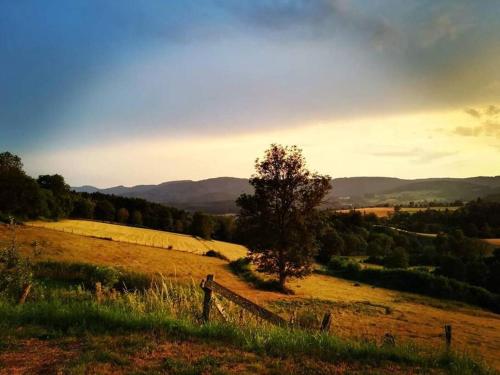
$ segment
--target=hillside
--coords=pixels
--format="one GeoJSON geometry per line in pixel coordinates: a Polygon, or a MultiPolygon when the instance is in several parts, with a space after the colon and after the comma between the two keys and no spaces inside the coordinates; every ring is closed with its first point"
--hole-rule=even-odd
{"type": "Polygon", "coordinates": [[[189,235],[167,232],[163,231],[112,224],[92,221],[76,220],[63,220],[56,222],[50,222],[38,221],[26,223],[27,225],[87,236],[113,240],[114,241],[145,245],[170,250],[174,250],[188,252],[200,255],[204,255],[208,250],[215,250],[230,260],[234,260],[246,256],[246,248],[240,245],[214,240],[206,240],[189,235]]]}
{"type": "MultiPolygon", "coordinates": [[[[191,282],[197,287],[200,280],[210,273],[215,274],[217,280],[232,290],[258,303],[263,304],[287,318],[292,311],[307,315],[311,319],[319,319],[326,309],[333,314],[332,332],[341,337],[380,341],[385,333],[392,333],[399,343],[412,342],[441,349],[443,342],[441,334],[443,324],[452,324],[454,331],[454,347],[460,350],[474,350],[492,366],[500,368],[497,354],[500,349],[500,321],[498,315],[465,305],[428,298],[408,293],[403,293],[351,282],[326,275],[314,274],[304,279],[289,282],[294,295],[284,295],[255,289],[230,272],[226,261],[190,253],[93,238],[36,227],[23,227],[18,230],[17,237],[22,253],[31,254],[31,244],[35,240],[40,244],[42,251],[41,260],[80,262],[121,267],[128,270],[151,274],[160,273],[171,280],[191,282]]],[[[11,237],[3,224],[0,228],[0,245],[7,243],[11,237]]]]}
{"type": "MultiPolygon", "coordinates": [[[[326,204],[332,206],[340,206],[353,205],[361,206],[387,203],[391,204],[406,203],[413,201],[441,201],[468,200],[500,194],[500,176],[495,177],[447,178],[414,179],[416,180],[382,177],[361,177],[337,178],[332,180],[333,189],[326,200],[326,204]]],[[[119,186],[103,189],[99,189],[91,186],[73,187],[75,191],[92,193],[96,192],[141,198],[151,201],[193,211],[202,211],[212,213],[234,213],[237,209],[235,203],[236,198],[243,193],[250,193],[252,189],[247,179],[227,177],[222,177],[198,181],[187,180],[166,182],[158,185],[141,185],[130,187],[119,186]]]]}

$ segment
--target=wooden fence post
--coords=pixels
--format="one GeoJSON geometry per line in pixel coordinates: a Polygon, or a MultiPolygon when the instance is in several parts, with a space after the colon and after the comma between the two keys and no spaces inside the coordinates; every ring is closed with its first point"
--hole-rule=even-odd
{"type": "Polygon", "coordinates": [[[96,298],[98,303],[101,303],[103,299],[103,294],[102,285],[100,282],[96,282],[95,284],[95,288],[96,298]]]}
{"type": "Polygon", "coordinates": [[[444,327],[445,333],[445,337],[446,345],[447,349],[450,349],[451,345],[452,337],[452,326],[450,325],[445,325],[444,327]]]}
{"type": "Polygon", "coordinates": [[[24,304],[28,296],[32,286],[32,284],[27,284],[23,289],[23,291],[18,302],[19,306],[20,305],[24,304]]]}
{"type": "MultiPolygon", "coordinates": [[[[210,311],[212,296],[212,289],[206,285],[206,283],[203,286],[204,293],[203,308],[203,312],[202,317],[204,322],[208,322],[210,317],[210,311]]],[[[208,284],[215,279],[213,275],[207,275],[206,282],[208,282],[208,284]]]]}
{"type": "Polygon", "coordinates": [[[330,330],[331,322],[332,318],[331,313],[327,312],[328,313],[325,313],[322,321],[320,331],[323,332],[327,332],[330,330]]]}

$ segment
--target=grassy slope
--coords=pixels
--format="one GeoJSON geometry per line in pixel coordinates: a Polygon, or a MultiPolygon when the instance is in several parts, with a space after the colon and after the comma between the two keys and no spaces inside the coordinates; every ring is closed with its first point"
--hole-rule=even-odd
{"type": "MultiPolygon", "coordinates": [[[[313,275],[303,280],[290,282],[290,287],[296,292],[295,296],[285,296],[275,293],[255,290],[232,274],[224,261],[183,252],[171,251],[124,243],[102,240],[37,228],[25,227],[18,232],[18,237],[24,251],[28,252],[31,241],[38,240],[42,245],[44,259],[90,262],[99,264],[118,265],[136,271],[153,273],[160,272],[167,276],[174,276],[181,280],[198,280],[210,273],[214,273],[218,281],[235,291],[257,302],[270,304],[278,301],[287,304],[288,308],[282,311],[283,315],[295,308],[310,307],[311,303],[332,311],[334,316],[332,330],[342,337],[366,337],[378,340],[387,332],[394,334],[399,342],[409,340],[438,347],[443,346],[442,327],[446,322],[454,326],[454,346],[461,349],[477,351],[493,366],[500,368],[500,360],[497,355],[500,350],[500,316],[468,307],[414,295],[365,286],[354,286],[352,282],[321,275],[313,275]]],[[[0,226],[0,239],[6,239],[7,232],[5,227],[0,226]]]]}
{"type": "Polygon", "coordinates": [[[93,221],[77,220],[64,220],[56,222],[47,222],[39,221],[27,223],[28,225],[42,227],[72,233],[88,236],[92,236],[104,238],[110,238],[116,241],[144,245],[166,249],[169,248],[176,250],[199,254],[203,254],[210,250],[215,250],[226,256],[229,260],[233,260],[246,256],[246,250],[243,246],[220,241],[199,239],[189,235],[180,234],[162,231],[111,224],[93,221]]]}

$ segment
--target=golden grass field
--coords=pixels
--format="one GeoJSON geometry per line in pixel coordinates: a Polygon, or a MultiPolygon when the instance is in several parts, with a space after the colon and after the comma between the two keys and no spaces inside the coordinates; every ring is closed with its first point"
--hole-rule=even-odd
{"type": "Polygon", "coordinates": [[[484,239],[482,240],[492,245],[496,246],[500,246],[500,238],[491,238],[487,239],[484,239]]]}
{"type": "MultiPolygon", "coordinates": [[[[365,208],[358,208],[354,209],[355,211],[359,211],[363,214],[374,214],[378,217],[388,217],[394,213],[394,208],[392,207],[369,207],[365,208]]],[[[348,213],[353,210],[352,209],[344,209],[340,210],[336,210],[337,212],[344,213],[348,213]]]]}
{"type": "MultiPolygon", "coordinates": [[[[368,207],[364,208],[357,208],[353,210],[358,211],[364,214],[374,214],[378,217],[387,217],[391,216],[394,212],[394,207],[368,207]]],[[[429,208],[423,207],[404,207],[400,209],[403,213],[404,212],[414,213],[415,212],[427,210],[429,208]]],[[[432,207],[431,209],[440,211],[445,210],[450,210],[452,211],[457,209],[459,207],[432,207]]],[[[344,209],[340,210],[337,210],[337,212],[347,213],[353,211],[350,209],[344,209]]]]}
{"type": "MultiPolygon", "coordinates": [[[[208,274],[214,274],[217,281],[238,293],[258,303],[276,308],[277,304],[286,308],[276,310],[285,316],[296,308],[304,310],[318,308],[323,312],[327,310],[333,313],[332,332],[340,336],[380,340],[386,332],[393,334],[398,342],[410,341],[436,347],[443,346],[443,324],[453,324],[453,347],[480,356],[491,366],[500,369],[500,315],[461,304],[364,285],[357,286],[352,282],[324,275],[314,274],[302,280],[292,280],[289,285],[296,295],[284,295],[255,289],[230,272],[227,261],[182,251],[169,250],[123,242],[110,241],[36,227],[20,227],[17,234],[18,243],[22,252],[30,254],[32,241],[37,240],[42,249],[41,259],[81,262],[122,267],[133,271],[151,274],[156,273],[181,281],[193,281],[197,283],[208,274]]],[[[6,226],[0,224],[0,246],[9,240],[10,234],[6,226]]]]}
{"type": "Polygon", "coordinates": [[[156,230],[132,227],[126,226],[92,221],[80,220],[64,220],[56,222],[36,221],[27,223],[27,225],[40,227],[87,236],[106,238],[110,238],[115,241],[123,242],[175,250],[189,252],[203,255],[209,250],[215,250],[228,258],[228,259],[233,260],[246,256],[246,248],[240,245],[214,240],[204,240],[188,235],[174,233],[156,230]]]}

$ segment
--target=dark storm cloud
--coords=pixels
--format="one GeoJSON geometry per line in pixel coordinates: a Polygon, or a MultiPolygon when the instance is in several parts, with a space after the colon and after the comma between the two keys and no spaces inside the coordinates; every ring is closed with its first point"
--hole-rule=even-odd
{"type": "MultiPolygon", "coordinates": [[[[54,0],[49,2],[27,1],[0,1],[0,147],[36,148],[64,143],[88,143],[127,136],[209,132],[239,132],[279,126],[285,127],[338,118],[433,109],[464,107],[493,101],[500,96],[499,2],[495,1],[344,1],[338,0],[242,1],[122,1],[54,0]]],[[[493,134],[494,125],[483,124],[477,134],[493,134]]],[[[470,130],[456,130],[465,134],[470,130]]]]}

